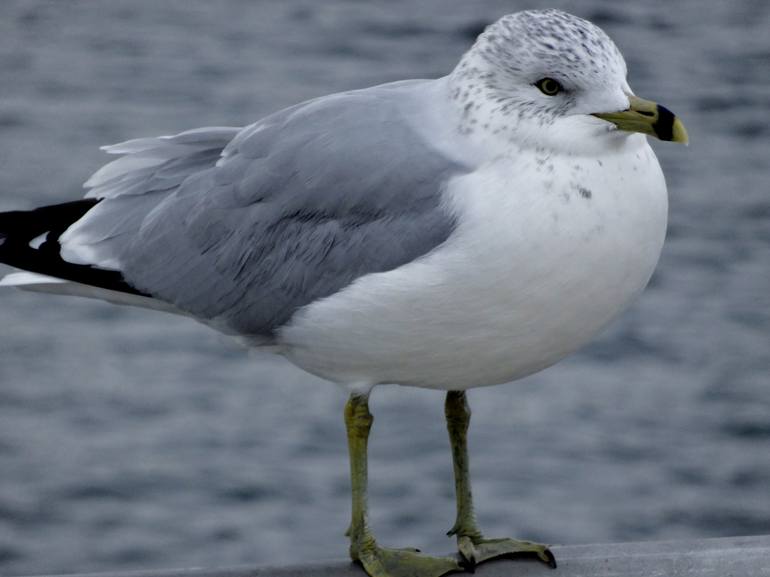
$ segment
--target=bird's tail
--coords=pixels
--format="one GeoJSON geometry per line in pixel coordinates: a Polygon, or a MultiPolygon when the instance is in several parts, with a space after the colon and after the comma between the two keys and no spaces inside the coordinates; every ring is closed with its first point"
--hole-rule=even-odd
{"type": "Polygon", "coordinates": [[[71,225],[79,220],[100,201],[96,199],[84,199],[76,201],[42,207],[27,211],[13,211],[0,213],[0,262],[27,272],[12,273],[0,280],[0,286],[11,286],[29,290],[98,298],[122,304],[130,304],[153,308],[166,309],[168,305],[164,305],[137,290],[125,281],[120,271],[104,269],[88,265],[71,263],[62,258],[59,238],[71,225]]]}

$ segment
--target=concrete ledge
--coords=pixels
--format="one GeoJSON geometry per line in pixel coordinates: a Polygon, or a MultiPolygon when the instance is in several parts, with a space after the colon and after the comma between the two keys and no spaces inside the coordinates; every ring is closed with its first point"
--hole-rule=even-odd
{"type": "MultiPolygon", "coordinates": [[[[475,575],[479,577],[530,577],[534,576],[569,577],[770,577],[770,535],[690,541],[649,542],[600,545],[556,546],[552,548],[559,565],[555,571],[536,561],[524,559],[494,561],[478,567],[475,575]]],[[[88,577],[364,577],[363,570],[347,561],[333,561],[282,567],[239,567],[219,569],[186,569],[92,574],[88,577]]]]}

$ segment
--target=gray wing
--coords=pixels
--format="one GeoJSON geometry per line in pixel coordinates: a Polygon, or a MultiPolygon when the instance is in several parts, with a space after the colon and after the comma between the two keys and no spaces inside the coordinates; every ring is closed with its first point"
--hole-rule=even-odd
{"type": "Polygon", "coordinates": [[[275,114],[239,132],[226,146],[218,163],[211,167],[211,151],[198,153],[205,168],[187,173],[192,161],[178,160],[178,172],[186,178],[169,189],[147,186],[143,195],[137,182],[116,198],[103,201],[94,210],[103,214],[91,224],[109,223],[114,208],[136,220],[125,235],[114,237],[98,258],[120,270],[129,285],[233,333],[269,337],[301,307],[337,292],[362,275],[390,270],[423,256],[447,239],[454,227],[453,217],[442,207],[441,194],[447,179],[464,170],[431,147],[413,130],[403,89],[371,89],[322,98],[275,114]]]}

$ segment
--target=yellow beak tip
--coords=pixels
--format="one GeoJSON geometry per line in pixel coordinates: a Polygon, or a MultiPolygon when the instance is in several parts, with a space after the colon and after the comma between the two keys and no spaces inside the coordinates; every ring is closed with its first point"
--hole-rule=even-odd
{"type": "Polygon", "coordinates": [[[687,145],[689,144],[689,137],[687,132],[682,122],[677,118],[676,118],[673,124],[672,129],[672,142],[681,143],[687,145]]]}

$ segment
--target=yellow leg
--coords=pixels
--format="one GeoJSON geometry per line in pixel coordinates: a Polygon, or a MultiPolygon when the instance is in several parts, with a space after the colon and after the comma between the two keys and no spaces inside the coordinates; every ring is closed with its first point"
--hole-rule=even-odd
{"type": "Polygon", "coordinates": [[[459,551],[467,568],[472,569],[478,564],[491,559],[521,555],[534,555],[555,569],[556,563],[553,555],[546,545],[512,539],[485,539],[478,528],[473,505],[469,474],[469,467],[467,445],[467,433],[471,413],[464,391],[449,391],[446,397],[445,412],[453,459],[457,508],[456,522],[447,535],[456,535],[459,551]]]}
{"type": "Polygon", "coordinates": [[[373,420],[368,408],[368,396],[353,394],[345,406],[345,420],[349,445],[352,497],[352,513],[351,524],[347,534],[350,538],[350,555],[352,560],[361,564],[370,577],[438,577],[462,569],[455,559],[422,555],[416,549],[387,549],[379,546],[368,527],[367,518],[367,452],[368,438],[373,420]]]}

